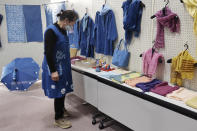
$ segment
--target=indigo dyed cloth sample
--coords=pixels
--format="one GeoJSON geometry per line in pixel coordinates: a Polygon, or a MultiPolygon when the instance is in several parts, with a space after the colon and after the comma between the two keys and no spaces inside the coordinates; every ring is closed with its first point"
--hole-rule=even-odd
{"type": "Polygon", "coordinates": [[[25,21],[25,26],[26,32],[27,42],[42,42],[43,40],[42,25],[41,16],[41,12],[40,5],[23,5],[23,10],[25,21]]]}
{"type": "Polygon", "coordinates": [[[61,10],[65,10],[66,8],[65,6],[65,2],[60,2],[62,3],[49,4],[45,5],[45,10],[47,26],[51,24],[52,24],[57,21],[57,16],[56,16],[61,10]]]}
{"type": "Polygon", "coordinates": [[[25,29],[25,23],[23,11],[23,6],[21,5],[5,5],[6,14],[7,24],[8,37],[8,41],[9,43],[14,42],[12,43],[22,42],[26,42],[25,29]]]}

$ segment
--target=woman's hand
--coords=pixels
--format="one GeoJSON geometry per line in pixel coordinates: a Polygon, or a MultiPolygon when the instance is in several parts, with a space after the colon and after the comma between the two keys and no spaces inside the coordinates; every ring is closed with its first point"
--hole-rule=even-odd
{"type": "Polygon", "coordinates": [[[57,71],[52,73],[51,74],[51,79],[54,81],[59,81],[59,75],[57,71]]]}

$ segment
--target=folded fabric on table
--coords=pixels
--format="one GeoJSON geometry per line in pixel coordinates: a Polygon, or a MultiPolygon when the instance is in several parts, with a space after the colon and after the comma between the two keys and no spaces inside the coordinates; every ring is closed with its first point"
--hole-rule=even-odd
{"type": "Polygon", "coordinates": [[[161,83],[161,81],[157,79],[153,79],[152,81],[144,83],[140,83],[136,84],[136,88],[137,87],[143,90],[143,92],[148,92],[150,89],[155,87],[156,85],[161,83]]]}
{"type": "Polygon", "coordinates": [[[133,71],[129,71],[121,69],[116,69],[112,72],[114,72],[118,74],[127,74],[132,72],[133,71]]]}
{"type": "Polygon", "coordinates": [[[197,109],[197,96],[196,96],[194,97],[193,97],[190,99],[186,101],[186,105],[187,105],[193,108],[197,109]]]}
{"type": "Polygon", "coordinates": [[[140,73],[136,72],[131,72],[131,73],[120,75],[115,75],[110,77],[111,80],[118,83],[124,83],[126,79],[127,80],[133,78],[139,77],[142,75],[140,73]]]}
{"type": "Polygon", "coordinates": [[[150,82],[152,79],[146,76],[142,76],[140,77],[134,78],[126,80],[125,81],[126,84],[132,87],[135,87],[137,83],[144,83],[142,82],[146,83],[144,82],[150,82]]]}
{"type": "Polygon", "coordinates": [[[109,79],[113,76],[117,75],[119,74],[112,72],[114,71],[106,72],[105,71],[98,74],[101,76],[109,79]]]}
{"type": "Polygon", "coordinates": [[[157,85],[153,88],[150,90],[150,91],[160,95],[165,96],[173,91],[177,90],[178,89],[180,88],[178,86],[174,86],[174,87],[168,85],[168,82],[163,82],[157,85]]]}
{"type": "Polygon", "coordinates": [[[166,95],[167,97],[173,99],[186,102],[188,100],[192,98],[193,97],[197,96],[197,92],[190,90],[189,90],[185,88],[182,87],[177,90],[173,91],[173,92],[166,95]]]}

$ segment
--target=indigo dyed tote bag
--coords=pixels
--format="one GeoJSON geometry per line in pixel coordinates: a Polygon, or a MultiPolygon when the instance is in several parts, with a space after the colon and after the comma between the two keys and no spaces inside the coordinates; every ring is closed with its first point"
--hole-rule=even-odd
{"type": "Polygon", "coordinates": [[[123,41],[123,39],[121,39],[119,43],[115,49],[113,55],[112,60],[112,64],[119,67],[127,67],[129,62],[130,56],[130,52],[128,52],[127,46],[125,42],[124,43],[124,49],[122,50],[120,50],[120,47],[123,41]]]}

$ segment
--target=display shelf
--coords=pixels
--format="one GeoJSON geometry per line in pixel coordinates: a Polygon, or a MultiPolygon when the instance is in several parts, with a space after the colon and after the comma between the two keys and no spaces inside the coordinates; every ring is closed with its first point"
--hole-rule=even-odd
{"type": "Polygon", "coordinates": [[[130,87],[129,85],[123,84],[119,84],[112,81],[111,80],[104,77],[100,76],[101,72],[95,72],[95,70],[90,68],[83,68],[76,66],[72,65],[72,70],[73,70],[79,73],[86,75],[99,81],[100,82],[110,86],[117,89],[125,92],[143,99],[144,100],[148,101],[166,108],[168,109],[176,112],[191,118],[197,120],[197,110],[188,106],[183,102],[175,100],[150,92],[143,93],[141,89],[134,87],[130,87]]]}

